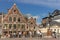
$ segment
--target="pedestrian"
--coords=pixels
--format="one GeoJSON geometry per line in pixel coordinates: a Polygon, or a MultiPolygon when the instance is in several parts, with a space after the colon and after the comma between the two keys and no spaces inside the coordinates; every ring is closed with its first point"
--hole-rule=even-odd
{"type": "Polygon", "coordinates": [[[19,39],[21,37],[22,33],[20,30],[19,35],[19,39]]]}
{"type": "Polygon", "coordinates": [[[41,39],[42,37],[42,33],[43,32],[39,31],[40,33],[39,32],[41,39]]]}
{"type": "Polygon", "coordinates": [[[38,38],[40,35],[40,34],[39,30],[36,31],[38,38]]]}
{"type": "Polygon", "coordinates": [[[54,31],[53,30],[52,35],[55,39],[56,37],[56,32],[54,31]]]}

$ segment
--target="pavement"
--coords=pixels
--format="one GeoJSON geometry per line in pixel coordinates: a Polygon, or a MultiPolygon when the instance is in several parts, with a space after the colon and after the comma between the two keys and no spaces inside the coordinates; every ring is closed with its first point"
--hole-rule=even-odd
{"type": "Polygon", "coordinates": [[[44,37],[46,38],[35,37],[31,38],[33,37],[29,38],[30,37],[27,38],[24,37],[20,38],[1,38],[0,40],[60,40],[60,38],[55,38],[49,37],[51,38],[44,37]]]}
{"type": "Polygon", "coordinates": [[[33,37],[28,37],[16,38],[0,38],[0,40],[60,40],[60,36],[57,36],[57,38],[53,38],[52,36],[48,36],[44,35],[42,38],[38,37],[35,37],[31,38],[33,37]]]}

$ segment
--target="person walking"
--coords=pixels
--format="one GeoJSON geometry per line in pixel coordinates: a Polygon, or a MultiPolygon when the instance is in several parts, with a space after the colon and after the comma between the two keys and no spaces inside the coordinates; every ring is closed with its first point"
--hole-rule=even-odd
{"type": "Polygon", "coordinates": [[[56,37],[56,32],[54,31],[53,30],[52,35],[55,39],[56,37]]]}
{"type": "Polygon", "coordinates": [[[19,35],[19,39],[22,35],[22,32],[20,30],[19,35]]]}
{"type": "Polygon", "coordinates": [[[40,34],[39,32],[41,39],[42,37],[42,33],[39,29],[40,34]]]}

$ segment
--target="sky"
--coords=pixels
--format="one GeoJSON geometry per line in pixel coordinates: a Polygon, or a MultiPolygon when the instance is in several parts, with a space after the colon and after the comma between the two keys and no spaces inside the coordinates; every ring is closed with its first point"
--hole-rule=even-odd
{"type": "Polygon", "coordinates": [[[21,11],[22,14],[27,15],[30,17],[31,16],[32,16],[37,19],[37,23],[39,24],[40,23],[41,25],[42,18],[46,17],[46,15],[47,17],[49,12],[52,13],[55,9],[59,9],[60,11],[60,0],[0,0],[0,12],[2,12],[7,13],[9,8],[11,8],[15,2],[18,8],[20,12],[21,11]]]}

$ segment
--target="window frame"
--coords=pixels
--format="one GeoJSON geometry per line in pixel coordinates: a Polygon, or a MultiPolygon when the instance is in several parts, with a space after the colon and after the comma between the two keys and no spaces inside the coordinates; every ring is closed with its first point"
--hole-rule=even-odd
{"type": "Polygon", "coordinates": [[[13,29],[16,29],[16,26],[18,25],[14,24],[13,25],[13,29]]]}
{"type": "Polygon", "coordinates": [[[9,24],[9,29],[13,28],[12,27],[12,24],[9,24]],[[10,25],[11,25],[11,26],[10,27],[10,25]]]}
{"type": "Polygon", "coordinates": [[[20,17],[18,17],[18,22],[20,22],[20,17]]]}
{"type": "Polygon", "coordinates": [[[13,21],[16,22],[16,17],[13,17],[13,21]]]}
{"type": "Polygon", "coordinates": [[[12,17],[9,17],[9,22],[12,22],[12,17]]]}

